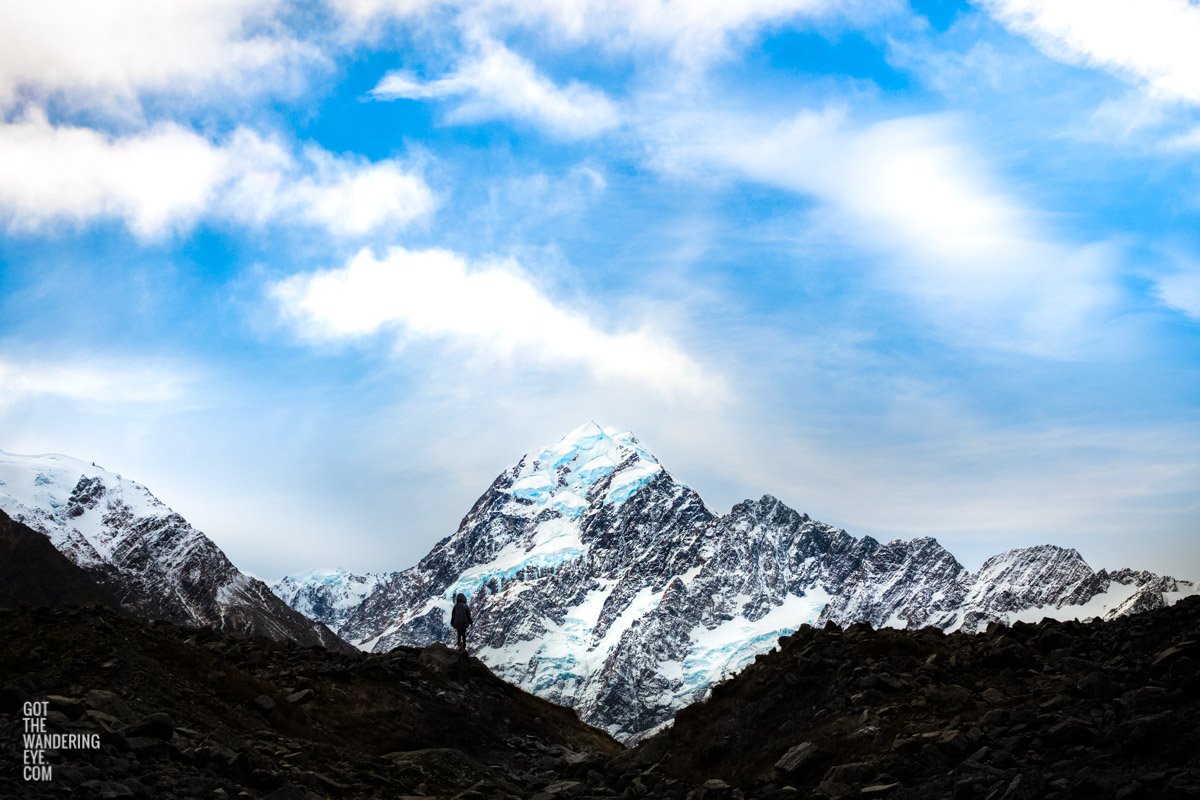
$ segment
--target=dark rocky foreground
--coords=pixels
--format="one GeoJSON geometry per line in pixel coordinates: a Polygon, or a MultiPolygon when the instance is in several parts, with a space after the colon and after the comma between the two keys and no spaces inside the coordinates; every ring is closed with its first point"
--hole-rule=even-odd
{"type": "Polygon", "coordinates": [[[1060,798],[1200,798],[1200,597],[1191,597],[1172,607],[1104,622],[991,625],[986,634],[944,634],[931,627],[920,631],[872,630],[867,624],[821,630],[804,627],[730,681],[715,687],[711,700],[679,711],[674,727],[618,759],[626,775],[648,774],[720,779],[743,790],[747,798],[953,798],[957,800],[1056,800],[1060,798]]]}
{"type": "Polygon", "coordinates": [[[385,654],[348,654],[160,622],[149,623],[103,607],[0,610],[0,797],[276,798],[524,798],[578,800],[603,797],[733,800],[740,798],[1200,798],[1200,597],[1171,607],[1110,622],[1021,624],[976,635],[853,628],[799,631],[732,680],[716,687],[712,699],[679,712],[675,726],[629,751],[567,711],[496,679],[482,663],[437,645],[385,654]],[[22,780],[24,702],[48,703],[46,731],[98,734],[99,749],[50,751],[51,780],[22,780]]]}
{"type": "Polygon", "coordinates": [[[465,798],[530,797],[569,774],[581,776],[622,749],[611,737],[580,722],[573,711],[550,704],[497,679],[478,661],[436,644],[423,650],[400,648],[387,655],[348,654],[160,622],[148,623],[102,607],[0,611],[0,797],[259,798],[458,796],[465,798]],[[98,733],[100,748],[48,753],[52,778],[41,783],[22,780],[24,705],[29,700],[48,702],[47,732],[98,733]]]}

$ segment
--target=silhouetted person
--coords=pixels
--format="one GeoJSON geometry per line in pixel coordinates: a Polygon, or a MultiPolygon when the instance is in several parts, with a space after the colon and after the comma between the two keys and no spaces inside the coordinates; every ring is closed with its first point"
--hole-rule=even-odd
{"type": "Polygon", "coordinates": [[[465,651],[466,647],[466,636],[467,630],[473,623],[465,595],[459,593],[456,598],[456,602],[451,615],[451,626],[457,631],[457,645],[459,649],[465,651]]]}

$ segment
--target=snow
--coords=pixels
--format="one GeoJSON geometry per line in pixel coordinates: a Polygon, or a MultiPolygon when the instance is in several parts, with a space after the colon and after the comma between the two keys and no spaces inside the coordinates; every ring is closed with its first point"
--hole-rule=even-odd
{"type": "Polygon", "coordinates": [[[87,462],[59,454],[19,455],[0,451],[0,506],[6,510],[23,506],[30,512],[48,507],[56,509],[67,505],[72,492],[82,477],[102,477],[109,492],[115,492],[130,508],[135,516],[169,513],[168,509],[141,485],[87,462]]]}
{"type": "Polygon", "coordinates": [[[508,490],[511,495],[535,503],[535,509],[527,513],[536,513],[536,509],[548,507],[567,517],[578,517],[586,510],[588,490],[611,475],[611,481],[603,500],[610,503],[623,503],[662,469],[655,458],[645,450],[631,433],[602,428],[592,421],[577,428],[554,445],[525,455],[508,490]]]}
{"type": "Polygon", "coordinates": [[[1125,585],[1113,581],[1106,592],[1098,594],[1082,605],[1065,605],[1059,608],[1049,606],[1028,608],[1009,615],[1007,625],[1019,621],[1036,623],[1047,617],[1061,621],[1076,619],[1081,621],[1097,617],[1102,617],[1109,611],[1119,606],[1138,592],[1138,588],[1135,584],[1125,585]]]}
{"type": "Polygon", "coordinates": [[[56,546],[79,564],[112,563],[124,531],[105,522],[103,512],[115,509],[127,510],[131,518],[158,517],[173,513],[143,486],[90,463],[59,454],[21,455],[0,451],[0,506],[12,517],[20,519],[47,535],[56,546]],[[63,516],[80,478],[101,478],[105,490],[95,510],[70,518],[63,516]]]}
{"type": "Polygon", "coordinates": [[[609,487],[606,497],[607,501],[613,503],[624,502],[662,470],[661,465],[638,462],[634,466],[623,469],[615,475],[609,487]]]}
{"type": "Polygon", "coordinates": [[[594,483],[602,477],[614,471],[617,466],[608,454],[605,454],[594,457],[576,471],[579,476],[588,483],[594,483]]]}
{"type": "Polygon", "coordinates": [[[471,598],[483,586],[494,579],[502,581],[510,580],[523,570],[533,567],[551,568],[579,557],[583,552],[578,525],[573,519],[555,518],[543,522],[536,528],[529,546],[523,546],[517,542],[511,542],[501,549],[491,561],[466,569],[444,595],[450,599],[460,592],[471,598]]]}
{"type": "Polygon", "coordinates": [[[549,497],[554,486],[554,482],[549,474],[541,472],[537,472],[516,481],[509,491],[515,496],[535,500],[543,500],[549,497]]]}
{"type": "MultiPolygon", "coordinates": [[[[757,655],[770,649],[778,638],[793,632],[805,623],[813,624],[831,598],[823,589],[814,589],[803,596],[789,595],[778,605],[760,619],[751,621],[740,615],[710,630],[699,624],[693,631],[690,639],[691,649],[682,664],[683,687],[675,696],[681,699],[688,697],[698,689],[721,680],[723,676],[739,671],[757,655]]],[[[748,598],[739,597],[736,605],[743,605],[748,598]]]]}
{"type": "Polygon", "coordinates": [[[1183,598],[1200,594],[1200,584],[1182,580],[1177,580],[1176,583],[1177,590],[1172,592],[1164,592],[1163,596],[1165,601],[1169,605],[1173,605],[1183,598]]]}

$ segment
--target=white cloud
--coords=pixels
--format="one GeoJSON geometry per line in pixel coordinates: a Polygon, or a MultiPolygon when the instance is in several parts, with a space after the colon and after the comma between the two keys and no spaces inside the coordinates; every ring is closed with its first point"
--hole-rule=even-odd
{"type": "Polygon", "coordinates": [[[656,157],[661,168],[689,172],[722,167],[749,178],[815,197],[824,205],[821,220],[857,246],[866,246],[885,262],[891,284],[921,300],[930,318],[944,325],[953,335],[991,346],[1046,355],[1064,355],[1087,343],[1086,324],[1112,300],[1106,274],[1112,255],[1106,245],[1074,246],[1060,243],[1039,229],[1033,214],[1001,189],[982,164],[982,158],[960,144],[953,120],[942,117],[902,118],[865,126],[850,124],[841,111],[803,112],[764,131],[761,122],[716,113],[677,118],[670,128],[651,132],[659,143],[656,157]]]}
{"type": "Polygon", "coordinates": [[[391,247],[381,261],[365,248],[341,268],[294,276],[275,285],[272,291],[287,317],[312,339],[349,339],[389,330],[403,337],[444,339],[474,348],[488,355],[547,368],[587,368],[597,380],[621,380],[643,385],[668,395],[680,394],[718,398],[725,393],[725,387],[671,341],[648,328],[618,333],[607,333],[582,314],[556,304],[510,264],[470,265],[456,254],[442,250],[412,251],[391,247]]]}
{"type": "Polygon", "coordinates": [[[603,92],[573,80],[561,88],[538,72],[534,65],[492,39],[479,43],[477,53],[465,59],[451,75],[423,83],[410,73],[399,71],[389,72],[371,92],[378,99],[464,97],[463,103],[454,112],[454,118],[468,121],[501,117],[526,120],[543,125],[556,134],[571,138],[584,138],[599,134],[618,126],[619,114],[615,106],[603,92]]]}
{"type": "Polygon", "coordinates": [[[981,4],[1009,29],[1026,36],[1047,55],[1068,63],[1099,67],[1139,84],[1158,97],[1200,104],[1200,7],[1185,0],[1142,0],[1136,3],[1114,0],[982,0],[981,4]]]}
{"type": "Polygon", "coordinates": [[[72,102],[93,107],[126,107],[136,104],[138,93],[148,90],[187,95],[219,89],[221,99],[295,83],[291,71],[297,64],[317,62],[324,58],[314,46],[300,42],[281,28],[278,18],[289,6],[281,0],[177,0],[167,3],[138,0],[106,0],[103,4],[86,0],[41,0],[35,3],[6,3],[0,6],[0,108],[20,97],[44,98],[48,94],[62,94],[72,102]]]}
{"type": "Polygon", "coordinates": [[[437,205],[437,199],[423,179],[393,159],[372,163],[350,156],[338,157],[316,148],[307,148],[302,159],[294,159],[280,149],[275,157],[240,158],[228,196],[228,212],[243,220],[262,222],[273,220],[299,219],[338,235],[354,236],[406,225],[431,214],[437,205]]]}
{"type": "Polygon", "coordinates": [[[88,404],[154,404],[172,401],[181,396],[189,381],[171,367],[160,364],[130,365],[126,363],[91,359],[77,362],[32,363],[0,359],[0,410],[6,409],[21,400],[57,397],[88,404]]]}
{"type": "Polygon", "coordinates": [[[122,219],[137,236],[150,239],[189,225],[203,215],[225,216],[246,224],[298,219],[342,235],[358,235],[389,226],[403,225],[431,212],[437,201],[422,179],[390,160],[372,164],[311,149],[302,160],[293,156],[281,144],[240,128],[219,145],[175,123],[161,123],[144,132],[124,137],[111,137],[90,128],[51,124],[41,110],[32,110],[13,123],[0,123],[0,215],[13,230],[35,230],[57,222],[84,223],[96,218],[122,219]]]}
{"type": "Polygon", "coordinates": [[[1200,263],[1186,259],[1179,259],[1177,268],[1169,274],[1156,278],[1156,293],[1163,304],[1169,307],[1182,312],[1193,319],[1200,320],[1200,263]]]}

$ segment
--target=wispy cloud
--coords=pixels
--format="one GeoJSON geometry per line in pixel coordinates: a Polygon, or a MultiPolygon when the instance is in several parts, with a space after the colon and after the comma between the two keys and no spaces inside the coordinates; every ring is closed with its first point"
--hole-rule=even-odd
{"type": "Polygon", "coordinates": [[[1064,62],[1101,68],[1141,86],[1155,96],[1196,104],[1200,102],[1200,7],[1186,0],[1143,0],[1135,4],[1116,0],[1052,0],[982,0],[982,5],[1006,27],[1027,37],[1046,54],[1064,62]]]}
{"type": "Polygon", "coordinates": [[[130,364],[108,359],[95,359],[42,363],[0,358],[0,412],[23,400],[56,397],[91,405],[157,404],[175,400],[185,391],[190,381],[174,367],[159,363],[130,364]]]}
{"type": "Polygon", "coordinates": [[[476,46],[477,51],[464,59],[453,73],[435,80],[422,81],[409,72],[395,71],[388,73],[372,91],[371,95],[380,100],[463,98],[450,118],[465,121],[501,118],[529,121],[545,127],[553,133],[570,138],[585,138],[597,135],[618,126],[620,116],[615,104],[601,91],[574,80],[561,87],[539,73],[532,63],[514,53],[497,41],[486,39],[476,46]]]}
{"type": "Polygon", "coordinates": [[[412,251],[391,247],[381,260],[364,248],[343,267],[298,275],[275,284],[272,292],[285,314],[305,335],[315,340],[351,339],[389,330],[400,337],[443,339],[514,363],[552,369],[585,367],[597,380],[620,380],[651,387],[664,394],[720,397],[726,390],[721,379],[709,373],[667,337],[647,327],[615,333],[602,329],[584,314],[555,302],[510,263],[470,265],[460,256],[444,250],[412,251]]]}
{"type": "Polygon", "coordinates": [[[853,20],[860,23],[902,11],[906,6],[896,0],[745,0],[733,4],[718,0],[333,0],[351,36],[372,37],[380,20],[388,17],[408,22],[451,19],[471,37],[502,40],[506,33],[522,29],[536,31],[540,39],[552,50],[589,44],[611,52],[654,51],[667,54],[675,64],[697,69],[735,54],[740,43],[768,27],[780,25],[796,18],[853,20]]]}
{"type": "Polygon", "coordinates": [[[278,142],[241,127],[219,144],[175,123],[161,123],[142,133],[119,137],[84,127],[51,124],[44,113],[35,108],[13,123],[0,123],[0,215],[12,230],[35,230],[61,222],[83,224],[98,218],[119,218],[140,238],[154,238],[188,226],[206,214],[250,224],[299,220],[339,235],[360,235],[385,226],[402,226],[433,211],[437,200],[422,178],[393,160],[371,164],[362,159],[340,158],[313,148],[299,159],[278,142]]]}
{"type": "Polygon", "coordinates": [[[683,172],[730,170],[736,175],[813,197],[823,205],[819,215],[824,226],[881,261],[885,282],[919,300],[928,315],[957,340],[1044,355],[1067,355],[1087,339],[1087,325],[1113,301],[1107,273],[1113,255],[1108,244],[1074,245],[1058,241],[1038,224],[1037,215],[1014,198],[987,169],[983,159],[962,142],[954,118],[931,116],[901,118],[857,126],[838,108],[819,111],[805,111],[780,123],[729,114],[684,115],[652,133],[658,142],[655,158],[661,169],[683,172]]]}
{"type": "Polygon", "coordinates": [[[652,48],[668,52],[676,61],[693,65],[701,65],[729,55],[736,40],[750,37],[765,27],[799,17],[870,17],[886,14],[900,5],[889,0],[875,3],[837,2],[830,0],[747,0],[735,3],[707,0],[484,0],[476,3],[462,4],[464,17],[472,23],[494,31],[521,26],[552,31],[556,38],[564,42],[597,44],[609,49],[624,50],[652,48]]]}
{"type": "Polygon", "coordinates": [[[1183,256],[1176,256],[1174,267],[1167,273],[1155,278],[1157,298],[1165,305],[1183,313],[1196,320],[1200,320],[1200,261],[1183,256]]]}

